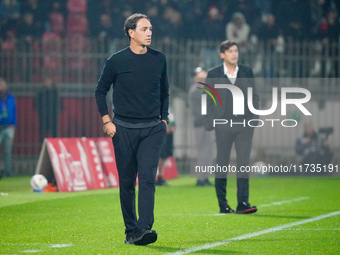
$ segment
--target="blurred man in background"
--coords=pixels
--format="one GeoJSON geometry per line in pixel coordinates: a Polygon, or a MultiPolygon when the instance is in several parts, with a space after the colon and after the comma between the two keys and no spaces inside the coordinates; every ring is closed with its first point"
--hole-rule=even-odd
{"type": "Polygon", "coordinates": [[[173,111],[170,106],[169,111],[169,117],[168,115],[169,122],[167,126],[166,136],[161,150],[160,158],[158,168],[158,178],[155,184],[158,186],[168,186],[168,183],[165,181],[164,177],[164,173],[166,164],[165,164],[167,159],[172,156],[173,156],[173,140],[175,128],[175,119],[173,111]]]}
{"type": "MultiPolygon", "coordinates": [[[[191,87],[189,92],[190,102],[190,107],[193,120],[194,132],[194,137],[192,142],[194,143],[197,153],[197,160],[196,165],[201,167],[206,166],[212,165],[213,161],[213,154],[214,136],[214,132],[205,130],[204,125],[205,118],[201,113],[201,99],[202,91],[196,87],[204,87],[197,82],[204,82],[207,75],[206,71],[200,67],[196,67],[195,71],[194,83],[191,87]]],[[[209,173],[198,172],[197,175],[197,181],[196,186],[212,186],[209,180],[209,173]]]]}
{"type": "Polygon", "coordinates": [[[58,137],[59,117],[60,113],[62,109],[62,104],[60,96],[57,88],[53,81],[49,76],[44,78],[43,86],[39,90],[35,98],[34,103],[34,107],[37,113],[39,118],[39,122],[40,140],[43,141],[47,137],[58,137]]]}
{"type": "Polygon", "coordinates": [[[295,150],[298,155],[302,157],[301,165],[306,166],[305,164],[315,164],[327,165],[331,162],[333,155],[330,149],[328,139],[328,135],[332,132],[332,128],[324,131],[321,129],[322,133],[326,133],[324,137],[322,137],[315,131],[312,123],[309,122],[304,125],[304,133],[302,137],[297,139],[295,146],[295,150]]]}
{"type": "MultiPolygon", "coordinates": [[[[223,125],[216,125],[215,130],[217,150],[217,155],[216,164],[222,167],[229,167],[231,150],[234,143],[237,157],[236,162],[238,171],[242,167],[249,165],[254,129],[254,127],[242,124],[249,120],[257,117],[246,106],[242,115],[235,115],[233,109],[233,94],[227,89],[215,89],[221,98],[223,104],[215,106],[211,100],[207,100],[208,110],[205,126],[206,130],[212,130],[214,119],[226,119],[230,123],[223,125]],[[234,121],[234,125],[230,124],[234,121]]],[[[215,84],[231,84],[239,88],[247,99],[248,95],[248,87],[253,88],[253,102],[255,109],[258,109],[259,103],[259,97],[255,90],[254,76],[251,68],[247,66],[238,64],[239,53],[237,43],[228,40],[220,43],[220,56],[223,61],[223,63],[209,70],[207,76],[206,83],[215,86],[215,84]]],[[[238,204],[236,209],[236,213],[256,213],[257,207],[249,205],[249,174],[239,171],[236,173],[237,181],[237,196],[238,204]]],[[[227,172],[220,172],[215,174],[215,187],[220,209],[220,213],[234,213],[235,211],[230,207],[226,198],[227,194],[226,185],[227,187],[227,172]]]]}
{"type": "MultiPolygon", "coordinates": [[[[17,124],[17,117],[16,104],[14,96],[10,93],[9,93],[6,81],[0,77],[0,145],[2,145],[4,149],[4,155],[5,173],[8,177],[13,175],[12,168],[12,148],[15,131],[15,128],[17,124]]],[[[2,177],[2,173],[0,171],[0,178],[2,177]]]]}

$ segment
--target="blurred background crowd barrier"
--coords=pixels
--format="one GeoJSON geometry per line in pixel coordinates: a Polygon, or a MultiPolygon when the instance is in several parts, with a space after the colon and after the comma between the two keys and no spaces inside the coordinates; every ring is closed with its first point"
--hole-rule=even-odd
{"type": "MultiPolygon", "coordinates": [[[[123,25],[126,18],[136,12],[146,13],[150,17],[153,27],[153,36],[152,47],[162,51],[167,55],[169,80],[171,87],[171,105],[175,113],[176,123],[174,154],[180,171],[189,171],[189,162],[191,145],[190,140],[191,121],[188,92],[193,83],[194,69],[199,66],[208,69],[221,63],[217,46],[224,40],[228,39],[238,42],[240,57],[239,62],[253,68],[261,99],[261,104],[264,108],[270,100],[273,86],[301,86],[310,90],[313,96],[308,106],[312,109],[313,117],[307,120],[292,110],[289,117],[298,120],[301,124],[307,121],[313,122],[315,129],[331,126],[335,131],[330,137],[330,144],[334,153],[334,160],[339,158],[340,145],[339,132],[340,87],[338,81],[340,70],[340,44],[339,1],[331,0],[201,0],[189,1],[175,0],[148,1],[130,0],[55,0],[51,1],[35,0],[0,0],[0,76],[6,80],[17,101],[18,115],[18,126],[16,130],[13,153],[14,172],[18,174],[32,174],[35,168],[42,141],[35,99],[46,78],[52,78],[59,96],[60,107],[56,110],[59,115],[57,121],[51,119],[51,123],[57,123],[53,133],[60,137],[96,137],[103,136],[100,118],[95,105],[94,90],[105,60],[113,53],[128,46],[128,41],[123,32],[123,25]]],[[[275,164],[297,162],[294,150],[294,143],[297,137],[303,135],[303,125],[294,131],[262,128],[255,132],[252,160],[261,160],[275,164]]]]}
{"type": "MultiPolygon", "coordinates": [[[[14,172],[21,174],[31,174],[34,170],[41,146],[41,141],[39,137],[39,120],[34,105],[34,100],[42,83],[43,77],[52,77],[55,83],[60,96],[61,109],[57,131],[58,137],[96,137],[103,136],[100,117],[97,111],[94,96],[94,90],[104,62],[110,54],[97,52],[98,46],[95,41],[88,39],[74,43],[78,48],[74,52],[72,42],[67,40],[53,40],[45,48],[43,39],[28,51],[0,52],[1,63],[0,75],[9,81],[10,90],[16,98],[18,111],[18,125],[15,136],[13,156],[14,172]]],[[[312,95],[310,105],[316,127],[333,126],[335,131],[332,137],[332,147],[339,154],[340,146],[338,117],[340,106],[340,92],[339,81],[335,78],[320,78],[321,65],[327,65],[329,73],[334,63],[340,61],[339,56],[322,56],[315,43],[294,43],[285,45],[286,51],[274,51],[267,55],[263,54],[269,46],[259,43],[255,49],[247,49],[247,53],[242,53],[240,62],[253,67],[259,92],[263,107],[271,99],[272,87],[290,86],[294,87],[301,86],[310,90],[312,95]],[[265,74],[264,58],[272,59],[271,66],[272,76],[265,74]],[[301,49],[302,55],[294,54],[296,48],[301,49]]],[[[163,51],[167,55],[168,61],[169,81],[171,85],[171,104],[174,110],[176,120],[175,145],[175,155],[180,171],[187,171],[190,154],[190,138],[191,119],[189,105],[188,91],[193,82],[194,71],[197,66],[212,66],[220,63],[218,49],[219,41],[194,41],[188,40],[174,41],[170,44],[165,44],[156,40],[152,46],[163,51]]],[[[270,130],[262,128],[255,132],[253,157],[276,164],[294,161],[294,140],[303,133],[303,129],[298,129],[299,133],[290,131],[281,132],[276,128],[270,130]]],[[[128,41],[124,39],[112,41],[110,53],[126,47],[128,41]]],[[[290,118],[304,121],[298,113],[291,112],[290,118]]],[[[330,45],[330,52],[334,48],[340,45],[330,45]]]]}

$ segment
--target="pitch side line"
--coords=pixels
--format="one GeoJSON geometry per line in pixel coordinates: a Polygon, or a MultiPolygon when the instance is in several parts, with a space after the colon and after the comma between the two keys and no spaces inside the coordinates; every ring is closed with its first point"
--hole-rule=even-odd
{"type": "Polygon", "coordinates": [[[269,204],[264,204],[256,206],[258,207],[267,207],[275,205],[280,205],[288,203],[296,202],[304,200],[307,200],[311,198],[307,197],[297,197],[299,198],[295,198],[290,200],[285,200],[277,202],[273,202],[269,204]]]}
{"type": "MultiPolygon", "coordinates": [[[[298,202],[299,201],[311,199],[308,197],[299,197],[289,200],[285,200],[281,201],[273,202],[269,204],[262,204],[257,206],[258,208],[274,206],[280,205],[288,203],[298,202]]],[[[172,214],[172,216],[225,216],[225,214],[217,213],[213,214],[172,214]]]]}
{"type": "Polygon", "coordinates": [[[340,211],[336,211],[334,212],[314,217],[308,219],[281,225],[271,228],[257,232],[247,234],[243,235],[233,238],[218,242],[208,244],[196,247],[186,249],[177,251],[178,252],[171,253],[167,253],[167,255],[177,255],[186,254],[202,250],[213,248],[218,246],[223,245],[236,241],[244,240],[265,234],[272,233],[278,231],[295,226],[296,226],[316,221],[331,217],[338,215],[340,215],[340,211]]]}

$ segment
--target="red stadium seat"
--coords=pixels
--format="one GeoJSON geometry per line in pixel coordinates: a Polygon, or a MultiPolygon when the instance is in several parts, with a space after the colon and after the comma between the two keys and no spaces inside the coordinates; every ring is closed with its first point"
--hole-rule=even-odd
{"type": "Polygon", "coordinates": [[[4,40],[6,41],[2,42],[1,47],[2,51],[7,52],[5,51],[9,52],[7,51],[13,51],[15,48],[15,41],[13,40],[7,39],[9,40],[4,40]]]}
{"type": "Polygon", "coordinates": [[[86,46],[86,39],[84,35],[79,33],[75,33],[73,34],[67,34],[67,41],[66,46],[68,51],[71,52],[83,52],[86,46]]]}
{"type": "Polygon", "coordinates": [[[67,24],[67,32],[71,34],[74,33],[80,33],[85,34],[85,33],[87,30],[87,18],[85,14],[81,14],[75,13],[77,14],[69,14],[67,24]]]}
{"type": "Polygon", "coordinates": [[[37,70],[39,70],[41,67],[42,54],[41,53],[41,46],[40,41],[35,41],[33,45],[33,67],[37,70]]]}
{"type": "Polygon", "coordinates": [[[45,69],[52,70],[60,69],[62,66],[62,59],[61,52],[62,44],[61,39],[59,35],[55,33],[45,33],[43,36],[42,40],[43,58],[43,65],[45,69]]]}
{"type": "Polygon", "coordinates": [[[50,70],[55,70],[60,69],[62,65],[61,62],[61,57],[59,56],[54,56],[51,54],[52,55],[48,55],[44,56],[44,68],[50,70]]]}
{"type": "Polygon", "coordinates": [[[16,76],[17,72],[17,57],[15,57],[16,43],[16,39],[14,34],[12,31],[8,31],[7,34],[8,38],[4,41],[1,44],[1,51],[0,66],[4,67],[1,71],[0,76],[4,77],[9,80],[14,80],[12,81],[18,80],[16,76]]]}
{"type": "Polygon", "coordinates": [[[45,32],[42,37],[43,51],[45,53],[56,52],[60,53],[62,44],[60,36],[58,34],[50,32],[45,32]]]}
{"type": "Polygon", "coordinates": [[[87,4],[86,0],[68,0],[67,8],[70,13],[81,13],[85,14],[87,10],[87,4]]]}
{"type": "Polygon", "coordinates": [[[69,70],[80,70],[84,69],[85,65],[85,60],[80,54],[79,56],[71,57],[68,59],[68,66],[69,70]]]}
{"type": "Polygon", "coordinates": [[[7,38],[6,40],[2,42],[1,47],[2,51],[12,51],[16,48],[15,45],[16,39],[14,31],[7,31],[6,36],[7,34],[7,38]]]}
{"type": "Polygon", "coordinates": [[[62,14],[60,13],[54,12],[49,15],[49,19],[51,27],[51,31],[59,35],[61,35],[64,31],[64,18],[62,14]]]}
{"type": "Polygon", "coordinates": [[[4,79],[15,80],[15,75],[17,72],[17,60],[15,56],[15,50],[14,52],[15,46],[15,42],[10,40],[6,40],[1,44],[2,52],[0,60],[0,65],[6,68],[2,68],[0,75],[1,76],[6,78],[4,79]]]}
{"type": "Polygon", "coordinates": [[[85,59],[83,54],[86,48],[87,43],[87,39],[86,38],[83,34],[76,33],[74,34],[68,34],[67,37],[67,45],[66,47],[69,53],[67,57],[67,61],[68,69],[72,71],[77,70],[84,69],[85,67],[85,59]]]}

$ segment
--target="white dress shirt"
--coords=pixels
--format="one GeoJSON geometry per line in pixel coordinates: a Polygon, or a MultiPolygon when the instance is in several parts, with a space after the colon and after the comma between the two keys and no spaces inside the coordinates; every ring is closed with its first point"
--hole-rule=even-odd
{"type": "Polygon", "coordinates": [[[232,84],[236,84],[235,83],[239,69],[238,64],[235,69],[234,74],[230,74],[230,73],[226,65],[224,64],[226,63],[223,63],[224,71],[224,73],[228,78],[232,84]]]}

